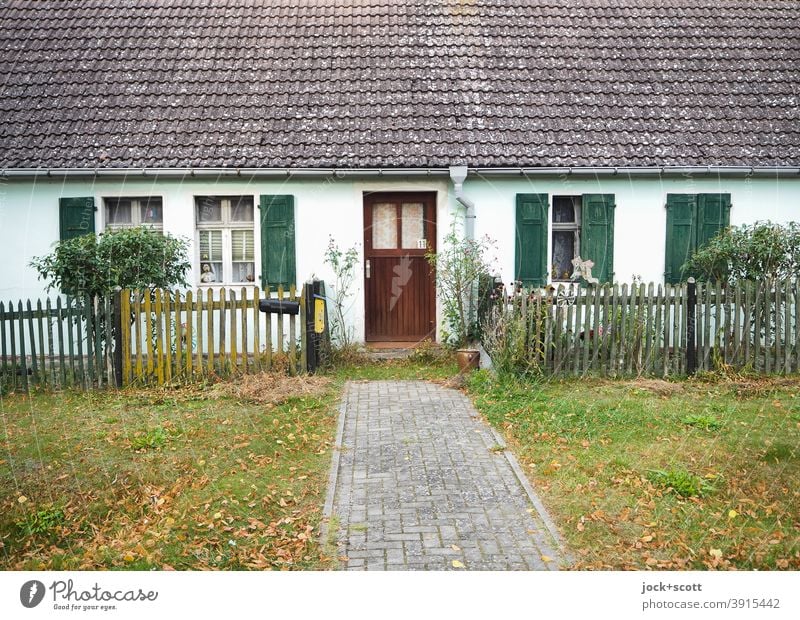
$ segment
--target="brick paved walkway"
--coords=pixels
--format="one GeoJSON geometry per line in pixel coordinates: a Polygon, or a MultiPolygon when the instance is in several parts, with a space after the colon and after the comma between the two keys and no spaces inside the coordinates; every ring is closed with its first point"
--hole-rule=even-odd
{"type": "Polygon", "coordinates": [[[562,560],[554,535],[554,528],[510,453],[502,449],[502,441],[479,417],[468,399],[458,391],[421,381],[348,382],[343,399],[340,423],[341,450],[335,452],[325,511],[338,531],[339,553],[349,559],[343,566],[351,570],[433,570],[454,569],[453,560],[472,570],[557,569],[562,560]]]}

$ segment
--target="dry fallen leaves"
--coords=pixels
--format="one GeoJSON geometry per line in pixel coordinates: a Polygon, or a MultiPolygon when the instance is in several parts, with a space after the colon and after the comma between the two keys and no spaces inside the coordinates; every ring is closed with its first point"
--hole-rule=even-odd
{"type": "Polygon", "coordinates": [[[262,373],[253,375],[244,375],[239,381],[220,383],[215,388],[215,392],[224,395],[232,396],[239,399],[262,404],[278,405],[292,398],[301,397],[319,397],[324,395],[329,389],[331,382],[330,378],[313,375],[303,376],[289,376],[283,373],[262,373]]]}

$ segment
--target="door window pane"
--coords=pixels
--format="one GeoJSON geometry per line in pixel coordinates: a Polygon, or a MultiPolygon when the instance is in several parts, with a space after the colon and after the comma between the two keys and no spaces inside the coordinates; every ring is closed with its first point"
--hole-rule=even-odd
{"type": "Polygon", "coordinates": [[[407,249],[421,249],[419,246],[419,241],[424,239],[425,235],[424,228],[424,211],[422,203],[403,203],[402,207],[401,236],[402,248],[407,249]]]}
{"type": "Polygon", "coordinates": [[[558,280],[565,280],[570,278],[573,270],[573,266],[571,261],[575,258],[575,231],[554,231],[553,235],[552,278],[558,280]]]}
{"type": "Polygon", "coordinates": [[[380,203],[373,206],[373,216],[372,220],[373,232],[373,249],[393,249],[397,248],[397,214],[396,205],[392,203],[380,203]]]}

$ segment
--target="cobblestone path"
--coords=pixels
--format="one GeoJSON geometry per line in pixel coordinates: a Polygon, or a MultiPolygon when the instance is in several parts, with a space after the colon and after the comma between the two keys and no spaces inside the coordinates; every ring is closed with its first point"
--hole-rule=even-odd
{"type": "Polygon", "coordinates": [[[468,398],[458,391],[421,381],[371,381],[346,384],[340,416],[340,447],[335,453],[325,512],[336,531],[340,554],[349,558],[341,566],[350,570],[533,570],[555,570],[563,560],[555,536],[555,529],[514,459],[498,435],[481,420],[468,398]]]}

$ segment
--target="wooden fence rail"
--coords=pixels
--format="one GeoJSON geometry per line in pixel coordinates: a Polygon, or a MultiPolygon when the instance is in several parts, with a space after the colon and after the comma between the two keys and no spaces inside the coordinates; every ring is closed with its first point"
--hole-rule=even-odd
{"type": "Polygon", "coordinates": [[[497,317],[523,318],[527,327],[527,351],[536,353],[531,361],[546,374],[563,375],[599,374],[605,376],[640,375],[668,376],[689,374],[694,370],[711,370],[725,365],[766,374],[800,372],[800,279],[775,282],[745,283],[732,287],[705,283],[672,285],[638,284],[606,285],[586,288],[562,284],[554,288],[501,297],[505,301],[497,306],[485,329],[503,329],[503,321],[497,317]],[[696,368],[687,367],[687,345],[693,341],[696,349],[696,368]],[[688,286],[696,286],[696,305],[690,302],[688,286]]]}
{"type": "Polygon", "coordinates": [[[71,297],[35,301],[0,302],[0,386],[27,391],[32,385],[59,388],[74,386],[85,388],[139,384],[163,384],[212,376],[225,376],[269,370],[277,366],[294,374],[306,368],[305,288],[298,296],[293,286],[286,292],[280,286],[276,292],[262,291],[252,288],[187,291],[154,290],[140,291],[123,290],[112,296],[80,299],[71,297]],[[259,311],[259,299],[264,296],[299,302],[300,315],[269,314],[259,311]]]}

